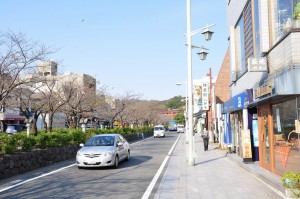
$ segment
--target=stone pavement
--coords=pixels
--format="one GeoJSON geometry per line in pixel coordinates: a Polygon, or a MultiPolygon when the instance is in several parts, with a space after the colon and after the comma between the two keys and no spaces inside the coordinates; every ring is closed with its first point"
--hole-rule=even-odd
{"type": "Polygon", "coordinates": [[[257,163],[250,163],[246,164],[242,162],[242,159],[235,154],[227,154],[227,150],[223,150],[217,149],[218,145],[217,143],[209,143],[209,151],[204,151],[202,139],[197,133],[195,136],[195,147],[196,151],[195,164],[194,166],[188,166],[187,164],[185,138],[185,134],[180,134],[180,137],[176,147],[171,155],[164,174],[157,189],[157,191],[154,195],[154,199],[183,199],[187,198],[192,199],[238,199],[243,198],[252,199],[267,199],[284,198],[284,190],[281,185],[280,177],[266,170],[259,167],[257,163]]]}

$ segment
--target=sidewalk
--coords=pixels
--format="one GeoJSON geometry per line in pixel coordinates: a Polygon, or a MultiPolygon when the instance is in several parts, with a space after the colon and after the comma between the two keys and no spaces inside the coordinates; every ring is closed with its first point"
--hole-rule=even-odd
{"type": "Polygon", "coordinates": [[[187,198],[192,199],[209,199],[211,198],[216,199],[220,198],[221,199],[247,198],[251,199],[284,198],[284,191],[281,185],[280,177],[259,167],[257,163],[244,164],[241,158],[234,154],[227,154],[227,150],[219,150],[215,148],[219,145],[216,143],[209,143],[209,151],[204,151],[202,139],[197,133],[195,136],[195,147],[196,151],[195,166],[188,166],[187,163],[185,144],[185,134],[182,134],[171,156],[164,175],[154,196],[155,199],[164,199],[173,198],[183,199],[187,198]]]}

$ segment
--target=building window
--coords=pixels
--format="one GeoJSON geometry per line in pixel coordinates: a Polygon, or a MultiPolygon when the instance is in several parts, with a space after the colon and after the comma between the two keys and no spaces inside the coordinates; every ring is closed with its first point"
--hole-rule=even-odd
{"type": "Polygon", "coordinates": [[[250,2],[249,0],[243,12],[244,22],[244,37],[245,55],[244,60],[245,62],[243,67],[242,70],[243,73],[247,71],[247,61],[249,57],[253,57],[254,56],[253,43],[253,33],[252,14],[252,7],[250,2]]]}
{"type": "Polygon", "coordinates": [[[260,41],[260,37],[259,20],[259,4],[258,0],[255,0],[254,3],[254,28],[255,44],[255,48],[254,53],[255,51],[255,57],[261,57],[260,54],[261,54],[260,41]]]}
{"type": "Polygon", "coordinates": [[[236,53],[238,53],[237,58],[237,73],[238,77],[242,75],[245,71],[246,67],[245,62],[245,43],[244,26],[244,19],[245,18],[241,17],[236,28],[235,29],[238,41],[236,44],[238,45],[236,49],[236,53]]]}
{"type": "MultiPolygon", "coordinates": [[[[297,10],[297,6],[299,3],[299,10],[300,8],[300,0],[274,0],[276,1],[272,1],[271,5],[272,11],[271,10],[272,22],[272,34],[270,35],[273,35],[272,42],[273,40],[273,45],[283,37],[286,33],[290,32],[292,28],[297,28],[297,19],[296,14],[297,10]]],[[[300,14],[300,9],[299,12],[300,14]]]]}
{"type": "Polygon", "coordinates": [[[272,105],[273,119],[274,144],[275,156],[275,168],[277,172],[284,173],[285,171],[292,170],[300,173],[300,152],[299,154],[300,144],[299,133],[296,132],[295,121],[299,118],[298,114],[298,110],[300,107],[300,98],[296,98],[280,103],[272,105]]]}

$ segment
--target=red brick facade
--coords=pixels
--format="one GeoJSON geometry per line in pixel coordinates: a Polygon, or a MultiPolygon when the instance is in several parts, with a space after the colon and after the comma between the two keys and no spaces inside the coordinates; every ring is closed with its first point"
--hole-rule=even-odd
{"type": "MultiPolygon", "coordinates": [[[[226,54],[225,52],[225,54],[218,76],[214,85],[216,101],[216,104],[225,102],[229,100],[230,98],[230,52],[228,47],[226,54]]],[[[207,126],[208,130],[213,130],[212,110],[210,107],[210,109],[207,113],[207,126]]]]}
{"type": "Polygon", "coordinates": [[[218,103],[222,103],[228,101],[230,98],[230,88],[229,90],[230,82],[230,54],[229,47],[224,57],[223,62],[221,67],[215,84],[215,88],[216,104],[218,103]]]}

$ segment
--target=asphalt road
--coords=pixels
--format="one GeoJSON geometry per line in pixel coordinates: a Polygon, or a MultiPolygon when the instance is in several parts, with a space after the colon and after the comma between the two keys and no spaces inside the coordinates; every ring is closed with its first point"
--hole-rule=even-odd
{"type": "MultiPolygon", "coordinates": [[[[129,199],[141,198],[175,141],[178,136],[177,132],[167,132],[166,138],[149,138],[139,142],[131,144],[131,159],[127,162],[121,162],[118,169],[109,168],[85,169],[79,169],[74,165],[75,159],[66,161],[30,172],[0,181],[0,198],[88,198],[115,198],[129,199]]],[[[157,185],[153,188],[153,193],[155,193],[157,185]]]]}

